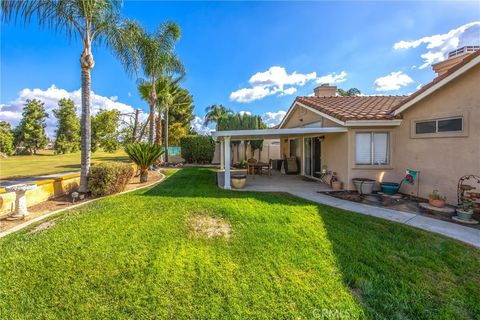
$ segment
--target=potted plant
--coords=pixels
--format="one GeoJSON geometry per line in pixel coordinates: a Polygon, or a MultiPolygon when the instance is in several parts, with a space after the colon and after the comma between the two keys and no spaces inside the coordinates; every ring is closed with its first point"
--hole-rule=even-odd
{"type": "Polygon", "coordinates": [[[462,220],[470,220],[473,213],[473,209],[475,208],[475,204],[470,200],[466,200],[462,202],[456,210],[457,214],[457,217],[462,220]]]}
{"type": "Polygon", "coordinates": [[[332,175],[330,182],[331,186],[333,190],[341,190],[343,185],[341,181],[339,181],[338,177],[336,172],[333,172],[332,175]]]}
{"type": "Polygon", "coordinates": [[[441,208],[445,206],[446,198],[447,197],[441,196],[438,191],[437,189],[433,190],[431,194],[429,194],[429,204],[432,206],[441,208]]]}

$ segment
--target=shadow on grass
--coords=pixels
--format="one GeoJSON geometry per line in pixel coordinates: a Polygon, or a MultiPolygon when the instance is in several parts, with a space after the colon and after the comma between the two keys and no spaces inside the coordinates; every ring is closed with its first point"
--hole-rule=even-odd
{"type": "MultiPolygon", "coordinates": [[[[209,198],[252,199],[277,205],[314,206],[318,207],[318,215],[323,224],[345,286],[361,305],[367,318],[408,319],[448,318],[473,319],[480,313],[480,306],[474,298],[480,296],[480,252],[469,246],[445,237],[404,225],[319,204],[295,197],[290,195],[252,192],[239,192],[222,189],[216,186],[215,173],[209,168],[186,168],[173,174],[161,184],[143,193],[144,196],[183,198],[209,198]]],[[[342,310],[332,310],[338,314],[342,314],[342,310]]]]}

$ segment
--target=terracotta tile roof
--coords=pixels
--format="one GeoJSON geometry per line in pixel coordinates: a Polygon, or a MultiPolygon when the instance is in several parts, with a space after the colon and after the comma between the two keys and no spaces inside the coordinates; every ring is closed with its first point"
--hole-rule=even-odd
{"type": "Polygon", "coordinates": [[[341,96],[327,97],[301,96],[296,98],[295,102],[298,102],[322,112],[342,121],[355,120],[386,120],[394,118],[391,112],[402,100],[406,99],[406,96],[357,96],[345,97],[341,96]]]}
{"type": "Polygon", "coordinates": [[[465,65],[480,55],[480,50],[478,50],[473,53],[466,56],[463,60],[441,75],[436,77],[432,81],[421,88],[417,91],[410,95],[405,99],[401,101],[398,105],[391,110],[394,111],[409,101],[410,101],[419,95],[427,90],[434,85],[447,77],[464,66],[465,65]]]}

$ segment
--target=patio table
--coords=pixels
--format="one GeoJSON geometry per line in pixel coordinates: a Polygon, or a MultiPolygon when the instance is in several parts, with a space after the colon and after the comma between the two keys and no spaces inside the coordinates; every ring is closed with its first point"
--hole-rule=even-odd
{"type": "Polygon", "coordinates": [[[271,168],[269,163],[258,162],[256,163],[248,163],[247,166],[247,174],[252,174],[252,172],[254,176],[256,170],[257,170],[261,173],[259,174],[262,175],[262,172],[263,168],[267,168],[268,170],[268,175],[271,176],[271,168]]]}

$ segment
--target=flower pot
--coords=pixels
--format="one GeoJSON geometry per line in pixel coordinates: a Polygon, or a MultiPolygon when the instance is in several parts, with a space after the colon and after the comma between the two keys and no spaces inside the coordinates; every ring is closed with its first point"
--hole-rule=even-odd
{"type": "Polygon", "coordinates": [[[237,175],[231,175],[231,181],[232,187],[236,189],[243,189],[246,183],[246,175],[235,174],[237,175]]]}
{"type": "Polygon", "coordinates": [[[400,185],[399,183],[391,182],[384,182],[379,184],[382,192],[385,194],[390,195],[396,195],[400,187],[400,185]]]}
{"type": "Polygon", "coordinates": [[[432,206],[436,207],[441,208],[445,206],[445,200],[441,199],[429,199],[429,204],[432,206]]]}
{"type": "Polygon", "coordinates": [[[456,209],[457,215],[457,217],[461,220],[470,220],[473,213],[473,211],[467,211],[460,209],[456,209]]]}
{"type": "Polygon", "coordinates": [[[358,193],[361,194],[370,194],[373,192],[373,188],[375,183],[375,180],[364,178],[354,178],[352,180],[358,193]]]}
{"type": "Polygon", "coordinates": [[[333,190],[341,190],[342,188],[343,183],[340,181],[336,181],[332,182],[331,186],[333,190]]]}

